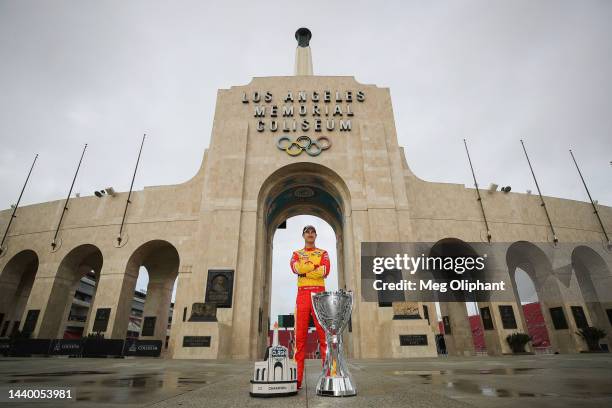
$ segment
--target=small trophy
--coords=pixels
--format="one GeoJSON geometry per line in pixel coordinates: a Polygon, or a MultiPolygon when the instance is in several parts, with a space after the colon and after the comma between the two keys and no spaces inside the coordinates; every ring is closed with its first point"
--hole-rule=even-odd
{"type": "Polygon", "coordinates": [[[297,388],[297,367],[295,361],[289,358],[289,354],[287,348],[279,344],[278,331],[278,323],[275,323],[274,329],[272,346],[267,349],[264,361],[255,362],[251,384],[250,396],[255,397],[274,397],[296,395],[298,391],[297,388]]]}
{"type": "Polygon", "coordinates": [[[338,290],[333,292],[320,292],[311,294],[313,307],[318,321],[326,333],[327,350],[322,372],[317,383],[316,390],[317,395],[326,396],[356,396],[356,387],[347,367],[343,352],[342,332],[348,323],[351,315],[353,300],[353,291],[338,290]]]}

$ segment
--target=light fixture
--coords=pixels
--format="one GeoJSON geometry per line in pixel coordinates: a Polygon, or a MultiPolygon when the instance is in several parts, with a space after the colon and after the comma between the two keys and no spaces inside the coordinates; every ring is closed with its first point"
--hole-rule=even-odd
{"type": "Polygon", "coordinates": [[[95,191],[94,194],[99,198],[103,197],[105,194],[106,193],[102,190],[103,191],[95,191]]]}
{"type": "Polygon", "coordinates": [[[504,186],[506,187],[502,187],[501,190],[502,191],[505,193],[509,193],[511,190],[511,186],[504,186]]]}
{"type": "Polygon", "coordinates": [[[116,193],[113,187],[107,187],[104,191],[109,195],[113,197],[117,194],[116,193]]]}
{"type": "Polygon", "coordinates": [[[498,184],[492,183],[490,183],[489,188],[490,189],[488,189],[490,193],[495,192],[497,190],[498,186],[498,184]]]}
{"type": "Polygon", "coordinates": [[[528,189],[529,190],[526,190],[527,195],[531,195],[532,194],[532,190],[528,189]]]}

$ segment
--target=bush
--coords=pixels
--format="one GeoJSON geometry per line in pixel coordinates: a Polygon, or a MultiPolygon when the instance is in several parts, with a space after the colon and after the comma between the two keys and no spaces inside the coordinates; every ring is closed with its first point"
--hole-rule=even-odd
{"type": "Polygon", "coordinates": [[[506,339],[511,348],[513,353],[521,353],[525,352],[525,345],[533,339],[527,334],[523,333],[514,333],[507,336],[506,339]]]}
{"type": "Polygon", "coordinates": [[[577,333],[584,339],[587,344],[589,351],[600,351],[599,341],[606,336],[606,332],[600,328],[594,327],[587,327],[585,328],[581,328],[577,333]]]}

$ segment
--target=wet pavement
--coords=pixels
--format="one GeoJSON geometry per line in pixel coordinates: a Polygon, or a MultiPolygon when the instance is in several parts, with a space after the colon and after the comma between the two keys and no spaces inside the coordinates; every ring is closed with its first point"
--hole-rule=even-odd
{"type": "Polygon", "coordinates": [[[369,407],[522,407],[612,407],[612,356],[608,354],[580,354],[570,355],[519,356],[393,360],[351,360],[350,366],[358,389],[357,397],[343,398],[317,397],[314,388],[320,365],[315,360],[307,363],[307,385],[297,396],[271,399],[253,399],[248,394],[252,363],[247,361],[170,360],[150,358],[107,359],[39,358],[0,358],[0,389],[13,388],[70,388],[77,400],[63,404],[59,401],[0,403],[4,407],[55,407],[65,405],[71,407],[216,407],[330,407],[334,406],[369,407]]]}

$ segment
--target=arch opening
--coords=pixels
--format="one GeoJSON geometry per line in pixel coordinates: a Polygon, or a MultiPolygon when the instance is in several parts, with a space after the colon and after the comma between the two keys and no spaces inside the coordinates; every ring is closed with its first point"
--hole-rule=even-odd
{"type": "Polygon", "coordinates": [[[99,280],[99,276],[103,263],[103,256],[99,248],[91,244],[83,244],[72,249],[60,262],[55,278],[38,335],[39,338],[79,338],[84,335],[91,316],[91,306],[95,298],[96,284],[99,280]]]}
{"type": "MultiPolygon", "coordinates": [[[[487,352],[482,321],[479,312],[478,304],[473,299],[471,294],[464,292],[453,291],[450,296],[456,301],[444,302],[436,302],[436,310],[442,321],[442,328],[445,351],[450,355],[472,355],[477,352],[482,353],[487,352]]],[[[429,256],[446,258],[469,257],[476,257],[480,255],[467,243],[457,238],[445,238],[436,242],[429,251],[429,256]]],[[[432,271],[434,276],[440,276],[448,271],[432,271]]],[[[464,277],[468,277],[469,272],[465,271],[464,277]]]]}
{"type": "Polygon", "coordinates": [[[16,254],[7,262],[0,275],[0,337],[8,337],[19,330],[20,323],[31,291],[38,268],[39,262],[37,254],[31,250],[25,250],[16,254]]]}
{"type": "Polygon", "coordinates": [[[608,343],[612,343],[612,296],[609,294],[612,293],[612,275],[604,258],[596,251],[592,248],[582,245],[577,247],[572,251],[571,260],[573,271],[584,302],[592,321],[592,325],[606,331],[608,343]]]}
{"type": "Polygon", "coordinates": [[[161,240],[154,240],[143,244],[133,252],[128,261],[125,274],[129,280],[120,298],[119,307],[117,311],[120,324],[119,329],[127,338],[138,338],[146,340],[158,340],[167,346],[169,338],[169,329],[172,313],[172,296],[177,280],[180,261],[178,251],[171,243],[161,240]],[[146,278],[140,280],[145,287],[136,287],[139,276],[146,275],[146,278]]]}
{"type": "MultiPolygon", "coordinates": [[[[348,189],[341,178],[335,172],[321,165],[310,163],[296,163],[277,170],[262,185],[258,199],[258,239],[256,252],[261,260],[256,266],[256,272],[253,297],[254,301],[252,326],[253,336],[258,339],[251,349],[251,354],[256,358],[263,356],[269,343],[268,334],[271,309],[274,238],[279,226],[285,223],[290,224],[292,217],[305,216],[317,217],[322,225],[326,224],[335,235],[335,243],[336,261],[331,274],[337,275],[337,287],[347,288],[347,283],[345,278],[346,262],[350,262],[345,254],[347,247],[344,237],[344,230],[347,218],[350,214],[348,189]]],[[[289,261],[293,250],[303,247],[303,239],[300,246],[287,251],[284,258],[278,265],[287,264],[281,272],[290,273],[289,261]]],[[[295,305],[295,297],[290,304],[291,310],[295,305]]],[[[300,227],[298,238],[302,240],[300,227]]],[[[318,235],[316,246],[320,247],[318,235]]]]}

